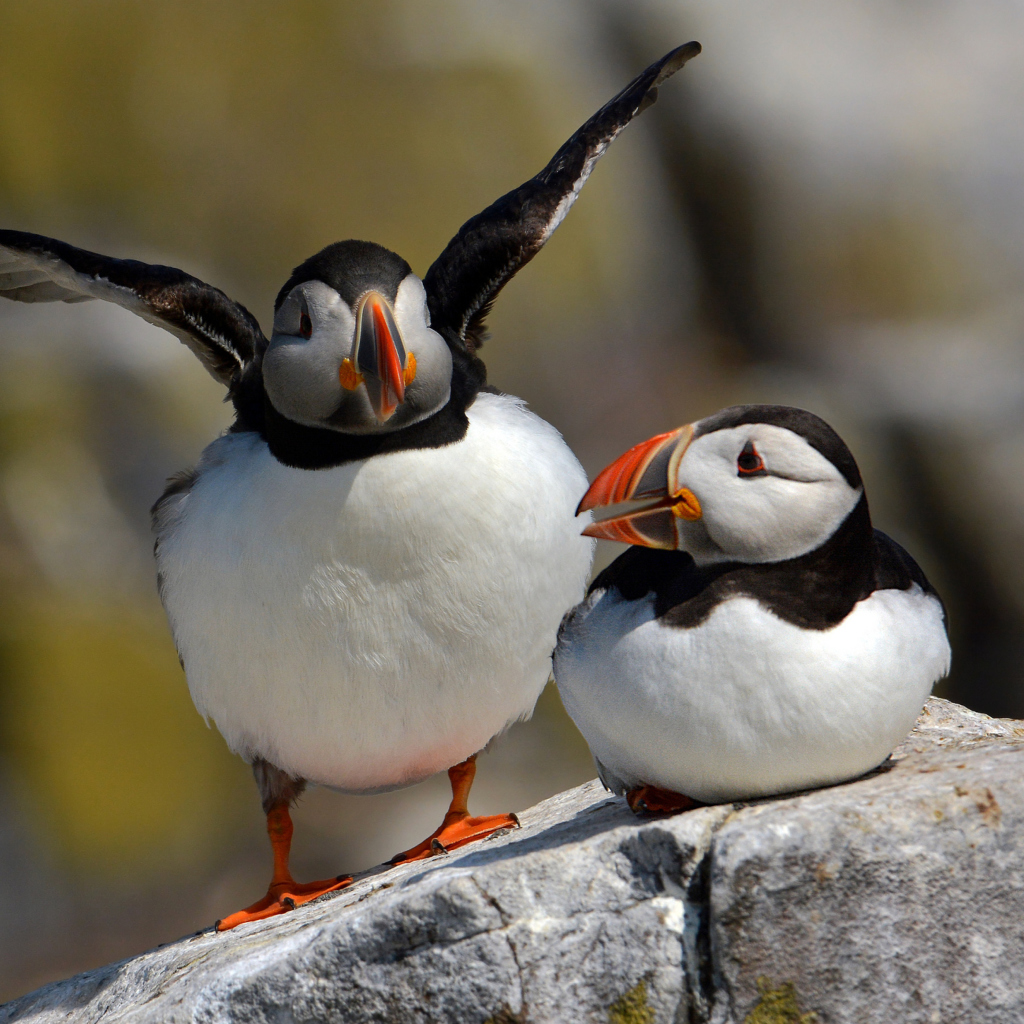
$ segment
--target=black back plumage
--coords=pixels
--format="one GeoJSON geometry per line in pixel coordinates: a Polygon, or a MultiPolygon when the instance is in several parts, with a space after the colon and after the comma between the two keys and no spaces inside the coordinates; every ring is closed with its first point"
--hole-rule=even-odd
{"type": "Polygon", "coordinates": [[[826,630],[840,623],[858,603],[877,590],[891,589],[906,590],[916,583],[926,594],[939,597],[912,556],[884,532],[873,529],[865,495],[831,537],[813,551],[796,558],[770,563],[725,563],[698,567],[689,553],[632,546],[594,579],[589,591],[616,589],[626,600],[635,601],[653,594],[656,616],[663,625],[689,629],[701,625],[719,604],[734,597],[751,597],[782,620],[807,629],[826,630]]]}

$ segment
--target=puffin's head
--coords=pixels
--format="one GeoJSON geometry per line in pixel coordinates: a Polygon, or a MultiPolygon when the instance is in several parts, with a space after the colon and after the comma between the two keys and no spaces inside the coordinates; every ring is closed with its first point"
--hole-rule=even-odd
{"type": "Polygon", "coordinates": [[[581,501],[578,512],[631,500],[657,499],[639,509],[592,524],[583,531],[590,536],[657,548],[688,551],[699,565],[727,562],[764,563],[796,558],[815,549],[831,537],[863,497],[863,486],[856,462],[843,441],[828,424],[810,412],[782,406],[737,406],[637,445],[601,472],[581,501]]]}
{"type": "Polygon", "coordinates": [[[383,433],[406,427],[430,416],[449,401],[453,358],[443,338],[431,328],[424,285],[401,257],[377,244],[359,241],[333,243],[297,267],[276,298],[273,333],[263,359],[263,382],[269,400],[279,413],[295,423],[353,434],[383,433]]]}

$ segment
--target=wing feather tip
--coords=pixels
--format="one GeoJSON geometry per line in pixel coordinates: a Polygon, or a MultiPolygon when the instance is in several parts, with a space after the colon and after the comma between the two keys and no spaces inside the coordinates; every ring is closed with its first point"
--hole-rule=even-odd
{"type": "Polygon", "coordinates": [[[702,47],[700,43],[694,40],[675,48],[663,57],[660,62],[661,66],[652,84],[652,88],[655,88],[679,70],[690,60],[702,52],[702,47]]]}
{"type": "Polygon", "coordinates": [[[577,197],[592,168],[624,126],[656,100],[659,86],[703,50],[700,43],[692,40],[677,47],[651,65],[579,128],[539,173],[464,223],[428,270],[423,280],[432,301],[431,312],[438,322],[450,320],[460,341],[475,352],[482,342],[486,314],[502,286],[546,243],[577,197]],[[479,257],[477,250],[492,247],[483,243],[493,243],[494,223],[499,221],[509,233],[526,229],[531,203],[543,207],[543,217],[535,212],[535,231],[532,238],[521,242],[518,254],[482,286],[478,283],[471,301],[451,317],[446,317],[445,304],[466,303],[465,289],[457,287],[459,275],[450,273],[457,257],[465,259],[467,251],[479,257]],[[567,190],[552,191],[552,187],[583,151],[583,165],[567,190]],[[443,294],[450,289],[453,296],[443,294]]]}

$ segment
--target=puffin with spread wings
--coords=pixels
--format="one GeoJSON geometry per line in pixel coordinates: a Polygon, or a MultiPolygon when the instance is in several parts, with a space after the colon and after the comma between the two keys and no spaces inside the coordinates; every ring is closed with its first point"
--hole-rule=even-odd
{"type": "Polygon", "coordinates": [[[559,620],[583,596],[594,541],[581,536],[574,508],[587,477],[558,433],[515,398],[489,389],[478,352],[486,316],[501,287],[540,250],[571,207],[597,160],[629,121],[655,99],[657,86],[701,50],[692,42],[656,61],[574,133],[540,173],[465,223],[421,280],[399,255],[368,241],[331,244],[296,268],[277,296],[270,339],[247,310],[212,286],[173,268],[105,257],[40,235],[0,230],[0,296],[24,302],[108,300],[175,334],[227,388],[237,416],[230,430],[207,447],[195,469],[173,480],[153,509],[159,588],[194,702],[255,771],[274,854],[274,873],[265,898],[218,923],[221,929],[283,912],[351,882],[345,877],[300,885],[289,874],[290,806],[309,782],[354,793],[404,787],[448,768],[453,800],[439,830],[396,860],[428,856],[516,825],[514,815],[470,817],[467,806],[476,753],[511,724],[529,716],[548,677],[559,620]]]}

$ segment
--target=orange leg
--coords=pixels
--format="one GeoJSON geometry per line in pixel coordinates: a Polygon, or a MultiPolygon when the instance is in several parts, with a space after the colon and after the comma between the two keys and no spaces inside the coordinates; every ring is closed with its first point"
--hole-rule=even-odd
{"type": "Polygon", "coordinates": [[[645,784],[626,793],[626,798],[631,810],[638,814],[673,814],[699,807],[704,805],[690,797],[667,790],[645,784]]]}
{"type": "Polygon", "coordinates": [[[506,814],[481,817],[470,817],[468,810],[468,797],[476,772],[475,755],[465,761],[450,768],[448,772],[452,790],[452,800],[440,827],[420,844],[391,858],[391,863],[396,864],[427,858],[484,838],[500,830],[520,827],[518,818],[513,814],[506,814]]]}
{"type": "Polygon", "coordinates": [[[350,876],[339,876],[335,879],[306,883],[296,883],[292,877],[289,868],[289,859],[293,828],[287,801],[275,804],[267,813],[267,828],[274,855],[274,871],[266,896],[247,908],[217,922],[217,931],[225,931],[243,923],[259,920],[284,913],[323,894],[344,888],[353,882],[350,876]]]}

